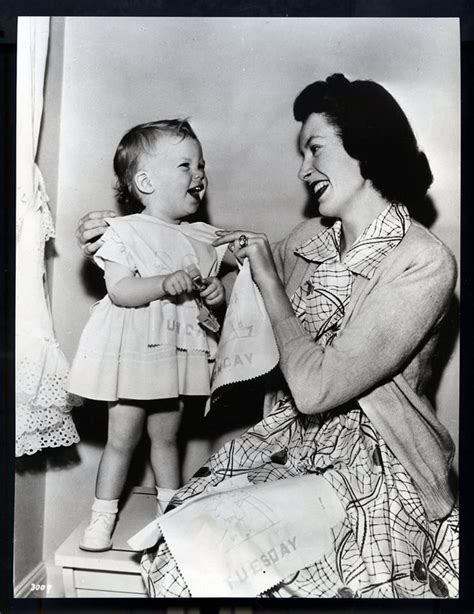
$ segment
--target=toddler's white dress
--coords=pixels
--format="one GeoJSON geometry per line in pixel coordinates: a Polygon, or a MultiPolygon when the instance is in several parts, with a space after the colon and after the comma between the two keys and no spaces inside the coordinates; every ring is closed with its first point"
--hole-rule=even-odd
{"type": "MultiPolygon", "coordinates": [[[[121,307],[113,304],[107,295],[92,307],[90,318],[83,331],[71,370],[68,387],[69,391],[87,398],[106,401],[125,399],[145,400],[177,397],[181,395],[210,395],[210,375],[217,345],[215,338],[197,323],[198,308],[193,297],[187,293],[177,297],[163,298],[137,308],[121,307]]],[[[194,265],[204,278],[217,275],[227,245],[214,248],[211,244],[216,237],[216,228],[201,222],[173,225],[143,213],[107,219],[109,227],[103,236],[105,242],[95,255],[95,262],[104,269],[104,261],[116,262],[129,268],[137,276],[144,277],[169,274],[194,265]]]]}

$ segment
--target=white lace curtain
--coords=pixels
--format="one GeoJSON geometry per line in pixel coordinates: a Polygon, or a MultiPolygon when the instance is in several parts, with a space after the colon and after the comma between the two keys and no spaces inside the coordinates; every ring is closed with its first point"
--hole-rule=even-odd
{"type": "Polygon", "coordinates": [[[46,447],[68,446],[80,440],[70,414],[76,399],[68,396],[65,389],[68,372],[68,364],[55,338],[48,298],[45,265],[45,243],[55,234],[43,178],[35,162],[43,107],[43,93],[49,34],[49,17],[22,17],[18,19],[17,56],[17,215],[16,238],[17,242],[16,293],[16,455],[32,454],[46,447]]]}

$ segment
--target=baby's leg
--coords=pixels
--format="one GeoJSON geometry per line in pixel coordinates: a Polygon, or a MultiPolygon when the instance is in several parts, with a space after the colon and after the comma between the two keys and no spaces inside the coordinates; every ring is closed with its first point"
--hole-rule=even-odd
{"type": "Polygon", "coordinates": [[[184,398],[184,412],[183,416],[180,436],[185,444],[185,448],[182,465],[182,471],[183,483],[187,483],[197,470],[201,468],[211,455],[211,443],[213,436],[213,421],[204,416],[206,397],[193,397],[189,396],[184,398]]]}
{"type": "Polygon", "coordinates": [[[146,415],[145,409],[139,405],[127,404],[121,401],[109,405],[108,440],[101,459],[98,472],[96,486],[96,497],[102,499],[118,499],[122,492],[134,451],[140,439],[142,433],[146,415]]]}
{"type": "Polygon", "coordinates": [[[150,455],[152,468],[155,476],[156,484],[160,487],[168,489],[177,489],[181,484],[181,476],[178,443],[178,434],[183,408],[181,399],[167,399],[157,401],[154,410],[149,412],[147,422],[147,428],[151,443],[151,451],[150,455]]]}
{"type": "Polygon", "coordinates": [[[96,495],[92,508],[91,520],[84,532],[79,545],[81,549],[89,551],[105,551],[112,549],[112,542],[111,538],[115,525],[118,507],[118,502],[124,486],[133,453],[142,433],[145,416],[145,409],[137,405],[127,405],[121,401],[109,405],[108,439],[99,466],[96,484],[96,495]]]}

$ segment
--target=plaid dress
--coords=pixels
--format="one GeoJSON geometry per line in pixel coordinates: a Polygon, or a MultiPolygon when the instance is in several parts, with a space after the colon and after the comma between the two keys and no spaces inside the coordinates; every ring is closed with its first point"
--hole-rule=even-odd
{"type": "MultiPolygon", "coordinates": [[[[444,520],[429,520],[412,480],[374,428],[355,400],[340,408],[316,415],[304,415],[298,412],[291,398],[287,397],[278,402],[267,417],[241,436],[222,447],[173,498],[171,505],[176,506],[230,477],[245,473],[253,484],[281,479],[281,497],[285,497],[285,478],[313,473],[323,476],[335,490],[346,511],[346,518],[333,531],[334,549],[329,555],[294,574],[260,596],[265,597],[365,597],[411,598],[456,597],[458,593],[458,517],[456,508],[444,520]]],[[[385,255],[400,242],[411,221],[405,207],[394,205],[389,207],[376,218],[347,253],[342,264],[339,255],[341,232],[340,221],[296,250],[300,255],[315,262],[313,273],[298,289],[291,299],[296,315],[319,344],[328,345],[334,340],[350,298],[353,275],[371,276],[385,255]]],[[[142,572],[151,597],[188,597],[192,596],[165,542],[161,540],[155,548],[144,553],[142,560],[142,572]]]]}

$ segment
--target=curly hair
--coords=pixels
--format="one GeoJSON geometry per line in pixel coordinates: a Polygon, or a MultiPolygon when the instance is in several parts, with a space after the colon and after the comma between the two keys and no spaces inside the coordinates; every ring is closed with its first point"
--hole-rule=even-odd
{"type": "Polygon", "coordinates": [[[424,153],[419,150],[415,136],[408,120],[400,106],[388,91],[378,83],[368,80],[349,81],[343,74],[333,74],[324,81],[317,81],[307,86],[295,99],[293,110],[296,121],[304,122],[311,113],[322,113],[336,129],[346,152],[353,158],[359,161],[361,176],[371,181],[375,189],[389,202],[399,202],[409,207],[416,205],[425,195],[433,179],[429,163],[424,153]]]}
{"type": "Polygon", "coordinates": [[[153,153],[157,140],[166,135],[181,138],[191,138],[199,142],[198,138],[187,120],[173,119],[169,120],[159,120],[138,125],[129,130],[122,138],[117,148],[113,162],[113,166],[117,181],[115,187],[116,200],[124,214],[139,213],[145,209],[134,184],[134,177],[138,169],[140,155],[153,153]]]}

